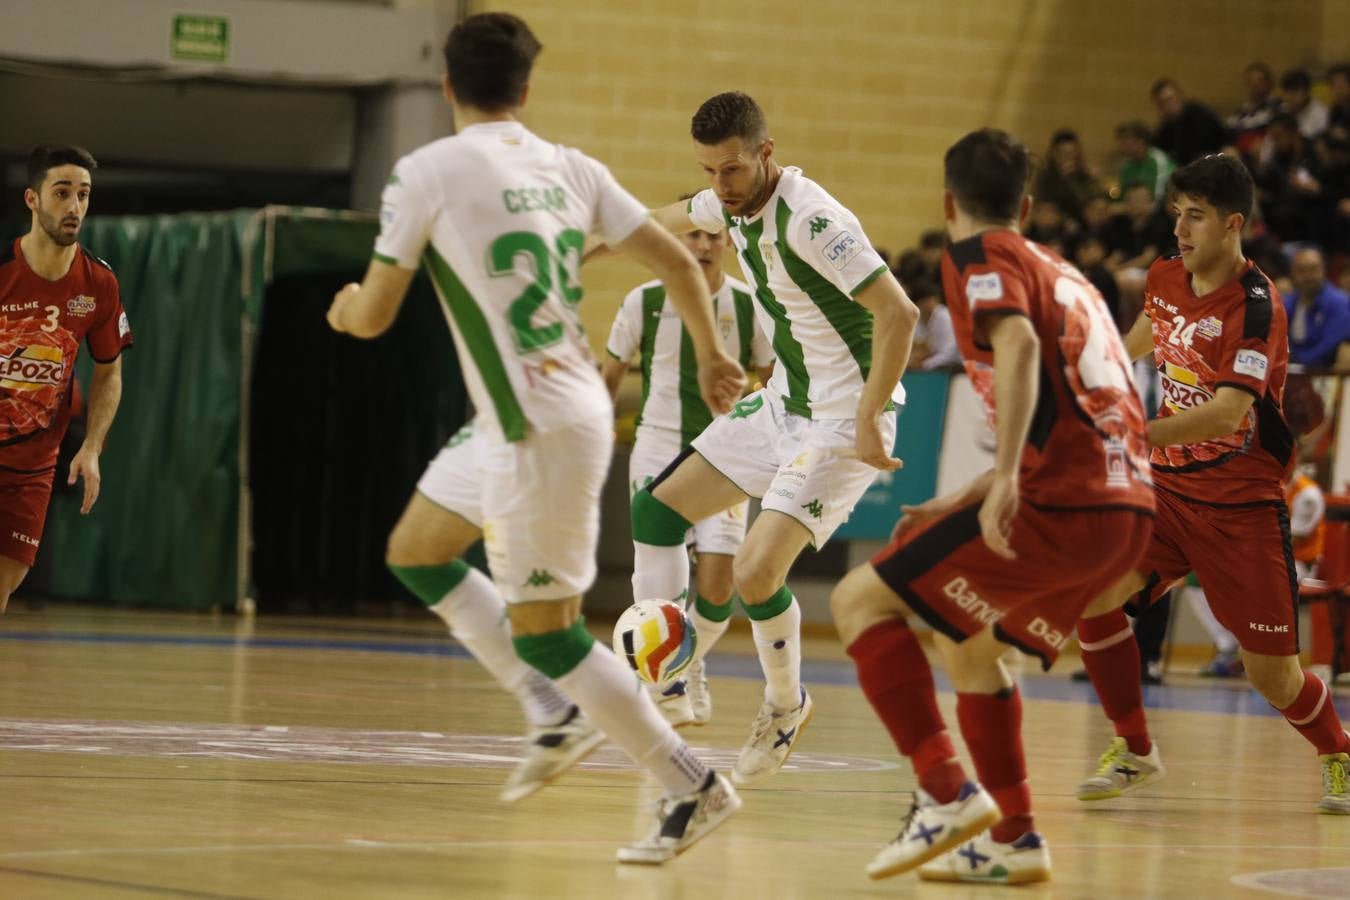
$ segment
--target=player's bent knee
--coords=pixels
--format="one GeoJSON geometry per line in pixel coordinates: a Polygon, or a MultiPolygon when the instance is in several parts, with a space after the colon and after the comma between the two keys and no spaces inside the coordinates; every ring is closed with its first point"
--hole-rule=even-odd
{"type": "Polygon", "coordinates": [[[586,629],[583,618],[578,617],[569,627],[533,634],[516,634],[512,640],[518,656],[531,667],[550,678],[559,678],[571,672],[590,652],[595,640],[586,629]]]}
{"type": "Polygon", "coordinates": [[[637,542],[657,546],[674,546],[683,544],[685,536],[692,524],[672,508],[654,496],[649,489],[645,488],[634,493],[630,506],[633,539],[637,542]]]}

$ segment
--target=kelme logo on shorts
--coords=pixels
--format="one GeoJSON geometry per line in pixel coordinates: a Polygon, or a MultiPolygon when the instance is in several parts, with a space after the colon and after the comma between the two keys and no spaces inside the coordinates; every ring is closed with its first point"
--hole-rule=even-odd
{"type": "Polygon", "coordinates": [[[546,570],[535,569],[526,580],[525,586],[534,587],[543,587],[555,583],[556,579],[546,570]]]}
{"type": "Polygon", "coordinates": [[[813,499],[808,503],[802,504],[802,508],[806,509],[809,514],[818,520],[822,519],[823,508],[818,499],[813,499]]]}
{"type": "Polygon", "coordinates": [[[763,402],[763,398],[761,394],[757,396],[743,400],[735,404],[734,408],[729,419],[746,418],[758,411],[762,408],[763,402]]]}

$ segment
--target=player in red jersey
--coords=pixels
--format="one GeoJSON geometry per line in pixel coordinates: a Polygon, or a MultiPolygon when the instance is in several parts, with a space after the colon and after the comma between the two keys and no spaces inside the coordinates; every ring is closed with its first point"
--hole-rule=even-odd
{"type": "Polygon", "coordinates": [[[74,368],[80,342],[86,339],[95,364],[88,396],[87,437],[70,464],[69,483],[84,478],[82,513],[89,513],[100,490],[99,456],[121,398],[121,351],[133,342],[115,277],[107,264],[85,252],[77,240],[88,207],[94,158],[81,148],[39,145],[30,154],[25,202],[33,216],[30,232],[0,249],[0,613],[31,567],[38,550],[54,478],[59,445],[69,422],[74,368]]]}
{"type": "Polygon", "coordinates": [[[1253,203],[1253,180],[1240,161],[1211,154],[1175,172],[1170,183],[1180,255],[1156,261],[1148,272],[1144,312],[1125,340],[1134,359],[1153,352],[1163,379],[1164,401],[1158,417],[1147,425],[1157,497],[1157,517],[1152,540],[1136,572],[1090,608],[1077,629],[1085,665],[1117,736],[1077,795],[1084,802],[1114,797],[1156,780],[1164,771],[1143,716],[1139,653],[1121,607],[1130,597],[1142,608],[1194,569],[1216,618],[1237,637],[1248,680],[1318,750],[1323,768],[1324,794],[1318,811],[1350,815],[1350,746],[1324,682],[1299,667],[1297,631],[1297,579],[1284,492],[1295,444],[1281,408],[1288,358],[1286,309],[1270,279],[1242,255],[1240,238],[1253,203]]]}
{"type": "Polygon", "coordinates": [[[1027,882],[1049,878],[1049,851],[1034,827],[1021,744],[1021,696],[999,657],[1010,644],[1051,666],[1084,608],[1134,567],[1147,543],[1153,509],[1142,408],[1131,383],[1127,355],[1102,298],[1083,276],[1051,251],[1022,238],[1016,230],[1031,201],[1023,192],[1030,166],[1027,150],[1002,131],[985,129],[966,136],[947,151],[945,212],[951,245],[943,261],[944,284],[966,368],[998,432],[995,468],[953,494],[905,510],[890,546],[844,578],[831,597],[835,621],[857,668],[860,685],[900,750],[914,765],[920,788],[899,834],[868,866],[875,879],[918,868],[921,877],[934,880],[1027,882]],[[930,665],[905,617],[911,613],[928,622],[956,690],[958,720],[980,782],[967,780],[938,710],[930,665]]]}

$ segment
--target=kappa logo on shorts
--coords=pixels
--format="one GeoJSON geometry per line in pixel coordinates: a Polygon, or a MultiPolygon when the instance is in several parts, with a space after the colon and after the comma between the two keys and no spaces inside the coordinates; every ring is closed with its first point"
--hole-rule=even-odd
{"type": "Polygon", "coordinates": [[[1288,633],[1291,628],[1287,625],[1270,625],[1263,623],[1249,622],[1249,629],[1257,632],[1274,633],[1288,633]]]}
{"type": "Polygon", "coordinates": [[[764,401],[762,395],[759,395],[740,401],[736,403],[729,417],[730,419],[747,418],[761,409],[764,401]]]}
{"type": "Polygon", "coordinates": [[[822,519],[823,507],[818,499],[813,499],[807,503],[801,505],[809,514],[818,520],[822,519]]]}
{"type": "Polygon", "coordinates": [[[533,587],[542,587],[547,586],[556,582],[556,578],[546,570],[539,569],[535,569],[525,581],[524,586],[533,587]]]}
{"type": "Polygon", "coordinates": [[[961,608],[982,624],[990,624],[1002,618],[1003,613],[995,609],[975,593],[965,578],[958,576],[947,583],[943,588],[944,594],[955,602],[961,608]]]}
{"type": "Polygon", "coordinates": [[[452,449],[468,441],[473,436],[473,425],[472,422],[460,428],[449,440],[446,445],[446,449],[452,449]]]}

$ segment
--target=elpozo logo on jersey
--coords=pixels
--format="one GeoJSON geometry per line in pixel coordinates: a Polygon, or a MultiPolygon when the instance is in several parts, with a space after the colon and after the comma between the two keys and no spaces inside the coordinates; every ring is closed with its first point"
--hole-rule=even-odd
{"type": "Polygon", "coordinates": [[[1212,399],[1212,395],[1199,385],[1198,375],[1193,371],[1171,363],[1165,363],[1161,381],[1164,403],[1175,412],[1189,409],[1202,404],[1212,399]]]}
{"type": "Polygon", "coordinates": [[[0,388],[23,391],[37,391],[46,387],[59,386],[62,382],[64,371],[63,355],[60,348],[41,345],[17,348],[10,356],[0,356],[0,388]]]}
{"type": "Polygon", "coordinates": [[[83,317],[94,311],[96,304],[95,298],[91,296],[81,294],[67,301],[67,310],[70,315],[75,316],[83,317]]]}

